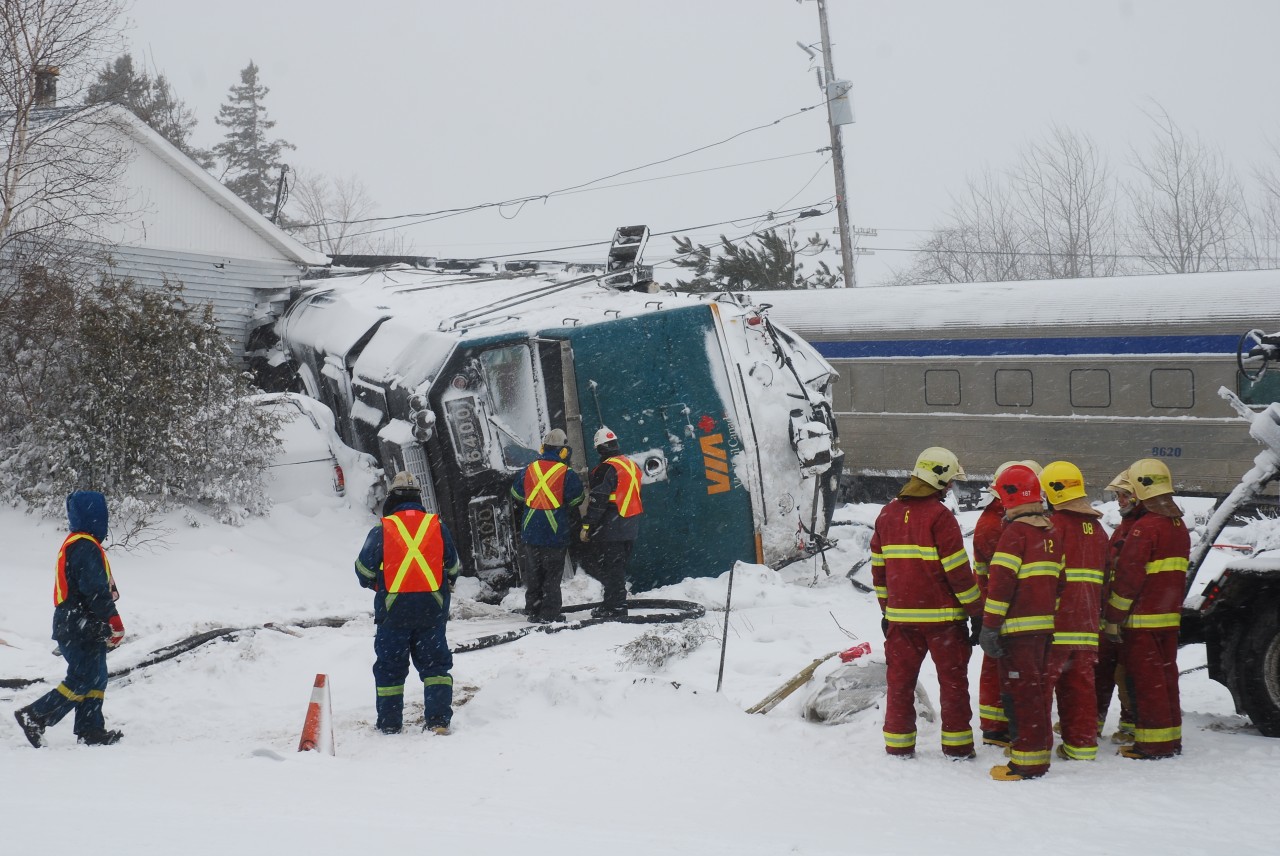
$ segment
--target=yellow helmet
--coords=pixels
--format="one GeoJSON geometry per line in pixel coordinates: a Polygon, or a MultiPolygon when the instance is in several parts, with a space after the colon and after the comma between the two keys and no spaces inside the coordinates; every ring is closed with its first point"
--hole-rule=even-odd
{"type": "Polygon", "coordinates": [[[912,474],[937,489],[944,489],[954,479],[964,477],[964,473],[955,455],[950,450],[940,447],[931,447],[924,450],[918,457],[912,474]]]}
{"type": "Polygon", "coordinates": [[[1134,486],[1129,477],[1129,471],[1126,469],[1115,476],[1105,489],[1111,492],[1122,492],[1134,494],[1134,486]]]}
{"type": "Polygon", "coordinates": [[[1130,466],[1127,472],[1130,480],[1133,485],[1133,491],[1139,500],[1146,500],[1156,496],[1172,494],[1174,490],[1171,474],[1167,466],[1157,459],[1148,458],[1137,461],[1130,466]]]}
{"type": "Polygon", "coordinates": [[[1064,461],[1054,461],[1047,465],[1039,475],[1041,484],[1044,489],[1049,502],[1053,505],[1060,505],[1073,499],[1085,497],[1086,493],[1082,473],[1074,464],[1064,461]]]}

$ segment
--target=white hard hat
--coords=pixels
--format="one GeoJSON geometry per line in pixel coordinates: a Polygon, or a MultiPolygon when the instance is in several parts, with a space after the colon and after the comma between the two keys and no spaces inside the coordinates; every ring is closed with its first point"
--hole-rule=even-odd
{"type": "Polygon", "coordinates": [[[391,487],[391,491],[402,490],[418,490],[418,486],[415,478],[409,471],[402,471],[397,473],[392,482],[391,487]]]}
{"type": "Polygon", "coordinates": [[[618,443],[618,436],[608,427],[602,427],[595,433],[593,442],[596,447],[604,446],[610,443],[618,443]]]}

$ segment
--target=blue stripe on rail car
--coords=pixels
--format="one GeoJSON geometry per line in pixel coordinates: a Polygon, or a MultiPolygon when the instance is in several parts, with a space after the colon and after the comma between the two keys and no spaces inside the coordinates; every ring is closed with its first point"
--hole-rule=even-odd
{"type": "Polygon", "coordinates": [[[956,356],[986,356],[1164,354],[1235,354],[1239,337],[1219,335],[1197,336],[1046,337],[1042,338],[885,340],[843,341],[810,341],[825,358],[956,356]]]}

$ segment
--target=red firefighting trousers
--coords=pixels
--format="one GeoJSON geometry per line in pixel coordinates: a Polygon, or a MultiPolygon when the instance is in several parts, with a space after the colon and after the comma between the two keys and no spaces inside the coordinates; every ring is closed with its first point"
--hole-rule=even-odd
{"type": "Polygon", "coordinates": [[[1064,752],[1073,760],[1095,760],[1097,752],[1096,726],[1097,718],[1097,698],[1094,684],[1097,655],[1096,650],[1072,649],[1058,645],[1050,645],[1047,670],[1049,703],[1056,696],[1064,752]]]}
{"type": "Polygon", "coordinates": [[[1120,730],[1133,731],[1134,717],[1127,684],[1124,679],[1124,673],[1120,655],[1121,646],[1107,640],[1104,636],[1100,636],[1097,662],[1095,670],[1095,684],[1098,722],[1097,727],[1099,735],[1103,732],[1113,692],[1118,690],[1120,701],[1120,730]]]}
{"type": "Polygon", "coordinates": [[[1052,745],[1052,732],[1045,676],[1052,633],[1006,635],[1000,639],[1007,653],[999,661],[1003,704],[1011,735],[1010,766],[1013,771],[1028,777],[1043,775],[1049,768],[1052,745]]]}
{"type": "Polygon", "coordinates": [[[923,659],[927,653],[933,660],[939,679],[942,748],[945,755],[965,757],[974,752],[968,679],[968,664],[971,652],[968,642],[968,625],[963,622],[947,622],[934,625],[896,623],[890,623],[885,645],[887,669],[887,690],[885,720],[883,730],[887,752],[892,755],[909,755],[915,751],[916,732],[915,689],[923,659]]]}
{"type": "Polygon", "coordinates": [[[1008,729],[1008,719],[1004,712],[1001,693],[998,661],[983,654],[980,674],[979,691],[979,707],[980,727],[983,732],[1005,733],[1008,729]]]}
{"type": "Polygon", "coordinates": [[[1181,752],[1181,716],[1177,654],[1178,629],[1140,630],[1125,629],[1121,655],[1125,668],[1135,716],[1135,749],[1149,755],[1167,755],[1181,752]]]}

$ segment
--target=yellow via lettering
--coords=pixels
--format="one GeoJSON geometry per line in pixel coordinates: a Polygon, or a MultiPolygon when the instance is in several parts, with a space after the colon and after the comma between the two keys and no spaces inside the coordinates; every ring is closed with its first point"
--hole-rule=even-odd
{"type": "Polygon", "coordinates": [[[729,469],[726,450],[722,447],[724,441],[722,434],[717,433],[704,436],[699,439],[703,455],[708,495],[730,491],[729,469]]]}

